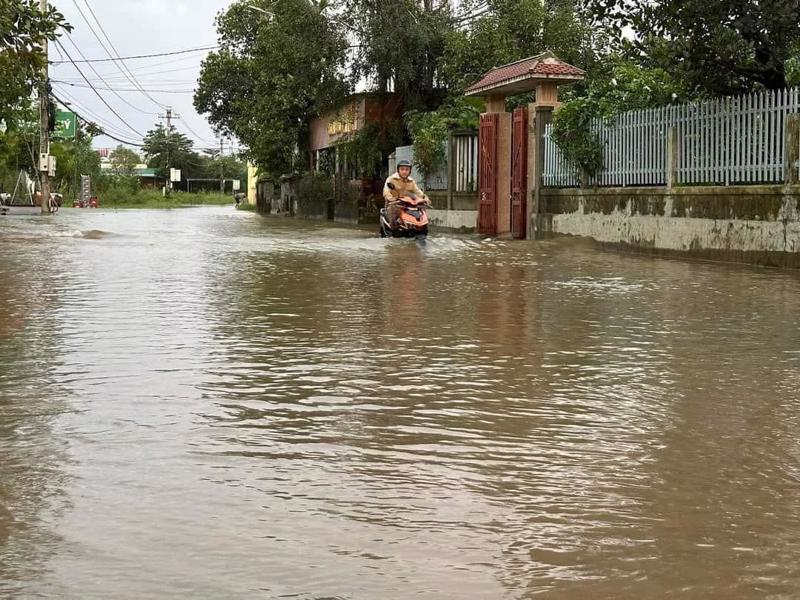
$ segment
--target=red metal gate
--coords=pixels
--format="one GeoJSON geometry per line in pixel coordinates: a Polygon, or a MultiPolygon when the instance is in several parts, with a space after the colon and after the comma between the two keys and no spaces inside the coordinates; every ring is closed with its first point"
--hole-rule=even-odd
{"type": "Polygon", "coordinates": [[[512,169],[511,222],[511,231],[514,238],[522,239],[526,238],[527,180],[528,152],[527,153],[528,113],[525,107],[514,109],[512,121],[512,169]]]}
{"type": "Polygon", "coordinates": [[[497,230],[497,208],[496,187],[497,175],[496,171],[497,163],[497,144],[498,114],[485,114],[480,116],[479,137],[479,196],[478,233],[496,236],[497,230]]]}

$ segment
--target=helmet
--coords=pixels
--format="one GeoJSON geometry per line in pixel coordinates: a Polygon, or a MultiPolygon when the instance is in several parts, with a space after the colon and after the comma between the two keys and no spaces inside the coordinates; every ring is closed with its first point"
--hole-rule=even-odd
{"type": "Polygon", "coordinates": [[[412,162],[406,159],[404,159],[397,162],[397,168],[403,167],[407,167],[412,168],[412,162]]]}

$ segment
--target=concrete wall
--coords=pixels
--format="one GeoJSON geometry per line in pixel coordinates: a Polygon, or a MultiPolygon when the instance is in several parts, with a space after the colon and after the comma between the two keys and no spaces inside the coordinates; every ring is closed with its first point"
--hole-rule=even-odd
{"type": "Polygon", "coordinates": [[[444,211],[449,209],[459,211],[477,211],[478,205],[478,201],[477,192],[453,192],[452,194],[446,191],[429,191],[425,193],[431,201],[433,208],[444,211]]]}
{"type": "Polygon", "coordinates": [[[248,177],[247,184],[247,200],[249,204],[257,205],[257,201],[258,167],[249,162],[247,164],[247,173],[248,177]]]}
{"type": "MultiPolygon", "coordinates": [[[[329,180],[325,183],[319,175],[311,180],[308,175],[300,178],[286,178],[280,182],[279,193],[270,182],[259,182],[257,190],[258,210],[263,213],[284,215],[313,219],[330,219],[343,223],[378,224],[378,211],[383,205],[380,185],[370,187],[368,181],[329,180]]],[[[475,192],[449,194],[445,191],[429,192],[433,207],[429,215],[432,227],[460,232],[472,232],[476,230],[477,220],[477,198],[475,192]],[[452,204],[452,209],[448,210],[448,203],[452,204]]]]}
{"type": "Polygon", "coordinates": [[[476,231],[478,210],[446,210],[430,209],[429,214],[430,224],[433,228],[465,233],[470,233],[476,231]]]}
{"type": "Polygon", "coordinates": [[[256,207],[259,212],[263,214],[269,214],[273,212],[273,207],[274,203],[277,204],[280,199],[279,194],[276,193],[275,184],[269,180],[261,180],[256,183],[256,207]]]}
{"type": "Polygon", "coordinates": [[[305,219],[332,220],[343,223],[377,223],[379,206],[376,201],[374,191],[369,182],[335,179],[321,175],[306,174],[305,176],[285,179],[281,182],[279,198],[272,200],[270,213],[287,215],[305,219]]]}
{"type": "Polygon", "coordinates": [[[745,186],[729,187],[703,186],[699,187],[646,188],[543,189],[541,196],[541,213],[536,216],[536,235],[559,234],[583,236],[611,246],[649,253],[800,268],[800,214],[798,210],[800,186],[745,186]]]}
{"type": "Polygon", "coordinates": [[[297,213],[296,198],[296,179],[286,179],[281,181],[280,186],[280,193],[277,199],[273,199],[271,212],[274,214],[285,214],[294,215],[297,213]]]}

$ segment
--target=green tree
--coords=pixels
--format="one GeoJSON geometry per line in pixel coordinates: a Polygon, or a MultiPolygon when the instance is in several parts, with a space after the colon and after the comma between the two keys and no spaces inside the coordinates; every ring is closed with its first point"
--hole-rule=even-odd
{"type": "Polygon", "coordinates": [[[604,162],[604,148],[592,128],[592,121],[597,118],[612,120],[621,112],[657,107],[691,99],[691,93],[685,81],[678,78],[671,72],[660,68],[643,68],[634,61],[614,55],[603,60],[604,74],[599,73],[582,87],[567,91],[564,97],[565,103],[554,115],[553,138],[580,177],[596,175],[602,169],[604,162]]]}
{"type": "Polygon", "coordinates": [[[0,191],[12,192],[20,170],[24,170],[35,174],[34,159],[38,151],[38,125],[35,120],[35,113],[30,111],[29,118],[24,120],[20,118],[15,122],[15,126],[0,135],[0,191]]]}
{"type": "Polygon", "coordinates": [[[119,144],[109,157],[109,161],[115,173],[120,175],[129,177],[134,175],[136,167],[142,162],[141,157],[134,151],[119,144]]]}
{"type": "Polygon", "coordinates": [[[250,0],[235,2],[217,17],[217,27],[220,50],[209,54],[203,64],[194,101],[197,110],[208,115],[209,121],[222,133],[234,135],[248,147],[250,158],[260,166],[263,172],[279,175],[293,170],[295,156],[307,145],[307,128],[312,118],[341,102],[349,89],[342,75],[346,53],[346,33],[327,13],[329,8],[325,2],[316,3],[306,0],[250,0]]]}
{"type": "Polygon", "coordinates": [[[434,173],[445,163],[445,144],[450,130],[455,129],[476,128],[479,118],[481,102],[474,99],[459,97],[452,98],[438,109],[434,111],[408,111],[405,116],[407,125],[413,140],[415,164],[424,179],[434,173]]]}
{"type": "Polygon", "coordinates": [[[350,31],[355,31],[359,42],[352,63],[353,76],[355,80],[364,79],[369,80],[377,91],[393,91],[402,95],[410,109],[435,108],[441,103],[443,90],[439,74],[439,62],[445,51],[445,41],[448,34],[454,30],[456,25],[450,3],[443,2],[436,5],[430,0],[422,2],[415,0],[346,0],[345,5],[350,31]]]}
{"type": "Polygon", "coordinates": [[[177,131],[173,125],[168,128],[160,123],[156,128],[148,131],[143,141],[143,153],[147,159],[147,163],[150,168],[155,168],[160,176],[168,178],[170,168],[180,169],[188,174],[193,164],[197,162],[197,156],[192,150],[192,143],[189,138],[177,131]]]}
{"type": "Polygon", "coordinates": [[[206,150],[206,156],[198,156],[198,168],[196,172],[198,177],[210,179],[239,179],[242,186],[244,186],[247,179],[247,169],[246,164],[240,156],[234,154],[226,156],[220,154],[219,149],[206,150]]]}
{"type": "Polygon", "coordinates": [[[441,76],[451,95],[458,95],[469,85],[479,79],[481,75],[492,68],[542,53],[549,50],[565,61],[588,71],[590,76],[597,70],[607,42],[603,32],[592,28],[589,21],[572,0],[558,0],[546,2],[539,0],[487,0],[485,10],[468,22],[467,26],[455,29],[447,34],[444,54],[440,62],[441,76]]]}
{"type": "Polygon", "coordinates": [[[76,136],[74,140],[55,142],[51,144],[51,154],[55,156],[57,163],[56,174],[53,180],[53,190],[76,197],[79,195],[80,181],[80,175],[88,175],[94,179],[100,175],[100,158],[97,152],[91,147],[93,136],[86,126],[82,125],[76,129],[76,136]]]}
{"type": "Polygon", "coordinates": [[[0,119],[8,122],[18,117],[26,108],[36,83],[41,80],[41,75],[45,60],[42,49],[47,40],[56,40],[59,27],[71,32],[71,26],[65,22],[63,15],[51,6],[45,14],[40,11],[36,0],[1,0],[0,5],[0,119]]]}
{"type": "Polygon", "coordinates": [[[694,94],[728,95],[756,89],[779,89],[787,86],[787,72],[794,77],[795,62],[800,56],[800,4],[795,0],[686,0],[678,2],[643,0],[586,0],[587,12],[598,25],[612,32],[620,49],[646,66],[658,67],[669,71],[684,79],[694,94]]]}
{"type": "MultiPolygon", "coordinates": [[[[590,27],[588,21],[571,0],[490,0],[477,3],[478,7],[463,6],[468,18],[462,17],[458,22],[459,26],[444,29],[444,49],[438,61],[438,77],[447,90],[449,97],[434,111],[410,111],[405,118],[413,140],[415,159],[419,170],[425,175],[435,172],[444,162],[444,145],[449,131],[454,128],[477,128],[482,101],[463,98],[463,90],[476,81],[489,69],[551,50],[562,59],[582,68],[602,73],[603,35],[590,27]]],[[[510,99],[510,104],[530,102],[531,94],[510,99]]]]}

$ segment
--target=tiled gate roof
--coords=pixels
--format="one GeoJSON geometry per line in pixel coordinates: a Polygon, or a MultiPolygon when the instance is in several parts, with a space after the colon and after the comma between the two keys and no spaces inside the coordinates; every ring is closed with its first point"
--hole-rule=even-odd
{"type": "Polygon", "coordinates": [[[465,90],[466,95],[479,95],[496,90],[517,83],[511,91],[517,93],[533,89],[537,81],[552,79],[571,81],[581,80],[584,76],[584,71],[560,60],[548,52],[499,67],[493,69],[484,74],[480,80],[465,90]]]}

